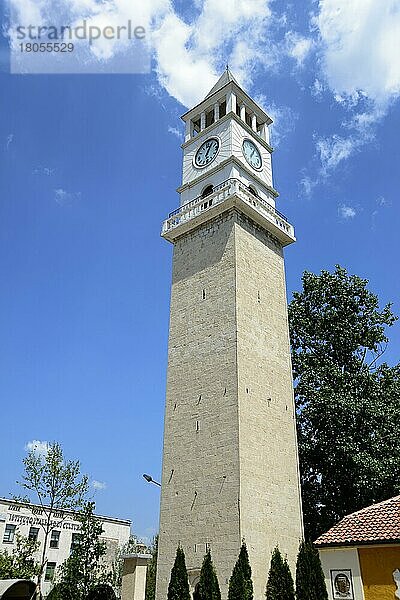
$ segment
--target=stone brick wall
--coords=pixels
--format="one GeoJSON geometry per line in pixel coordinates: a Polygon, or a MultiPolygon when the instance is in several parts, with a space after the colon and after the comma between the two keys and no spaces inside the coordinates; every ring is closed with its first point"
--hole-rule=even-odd
{"type": "Polygon", "coordinates": [[[178,239],[174,247],[161,503],[157,600],[165,600],[173,561],[178,543],[184,548],[191,583],[195,585],[206,548],[209,543],[221,586],[222,596],[226,598],[229,578],[239,551],[242,537],[246,538],[253,567],[256,600],[263,598],[271,550],[276,543],[293,559],[301,532],[299,492],[283,258],[281,249],[267,233],[259,229],[235,210],[230,210],[178,239]]]}

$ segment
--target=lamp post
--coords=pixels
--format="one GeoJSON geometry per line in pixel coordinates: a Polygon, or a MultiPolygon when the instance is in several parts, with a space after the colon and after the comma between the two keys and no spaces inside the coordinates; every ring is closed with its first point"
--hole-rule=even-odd
{"type": "Polygon", "coordinates": [[[153,479],[150,475],[146,474],[143,474],[143,478],[149,483],[153,483],[153,484],[158,486],[161,487],[161,484],[153,479]]]}

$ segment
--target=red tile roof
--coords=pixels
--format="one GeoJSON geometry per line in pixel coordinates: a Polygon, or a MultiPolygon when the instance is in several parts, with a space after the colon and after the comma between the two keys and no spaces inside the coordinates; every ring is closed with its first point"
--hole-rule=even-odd
{"type": "Polygon", "coordinates": [[[388,500],[378,503],[346,516],[326,533],[320,536],[315,542],[315,546],[332,546],[353,545],[373,543],[387,543],[400,542],[400,496],[396,496],[388,500]]]}

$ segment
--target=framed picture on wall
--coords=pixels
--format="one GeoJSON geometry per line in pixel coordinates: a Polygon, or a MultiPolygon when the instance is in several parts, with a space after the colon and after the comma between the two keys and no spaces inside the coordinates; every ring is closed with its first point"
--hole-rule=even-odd
{"type": "Polygon", "coordinates": [[[353,585],[352,578],[352,574],[350,569],[345,569],[341,570],[330,570],[331,577],[332,595],[334,600],[354,600],[353,585]]]}

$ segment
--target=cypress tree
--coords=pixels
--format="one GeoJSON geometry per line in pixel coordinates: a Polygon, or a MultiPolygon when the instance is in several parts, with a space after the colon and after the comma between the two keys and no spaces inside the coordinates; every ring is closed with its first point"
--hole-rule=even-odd
{"type": "Polygon", "coordinates": [[[295,594],[294,581],[290,569],[286,556],[283,563],[283,576],[285,593],[286,593],[285,600],[295,600],[295,594]]]}
{"type": "Polygon", "coordinates": [[[175,561],[171,572],[171,576],[168,588],[168,594],[167,596],[168,600],[191,600],[185,558],[183,549],[179,546],[177,549],[175,561]]]}
{"type": "Polygon", "coordinates": [[[279,550],[277,547],[273,551],[266,589],[266,600],[295,600],[294,587],[294,583],[287,560],[284,561],[279,550]]]}
{"type": "Polygon", "coordinates": [[[228,600],[253,600],[253,587],[251,575],[251,568],[246,545],[243,541],[238,559],[234,567],[229,583],[228,600]]]}
{"type": "Polygon", "coordinates": [[[296,570],[296,596],[297,600],[328,600],[328,596],[326,588],[324,576],[320,560],[318,551],[311,542],[306,542],[302,541],[299,548],[296,570]]]}
{"type": "Polygon", "coordinates": [[[153,539],[151,547],[151,553],[152,557],[148,564],[146,576],[145,600],[155,600],[156,577],[157,573],[158,547],[158,534],[153,539]]]}
{"type": "Polygon", "coordinates": [[[221,600],[221,595],[218,580],[212,560],[210,551],[208,551],[204,558],[200,575],[200,580],[197,593],[197,600],[221,600]]]}

